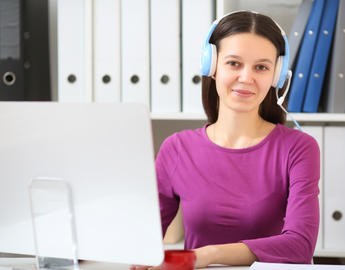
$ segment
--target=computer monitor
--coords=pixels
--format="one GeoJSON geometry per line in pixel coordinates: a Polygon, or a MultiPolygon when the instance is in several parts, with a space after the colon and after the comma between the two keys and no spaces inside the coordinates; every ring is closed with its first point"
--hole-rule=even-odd
{"type": "MultiPolygon", "coordinates": [[[[34,178],[53,179],[61,179],[69,185],[71,190],[76,233],[78,259],[133,264],[159,265],[164,257],[158,197],[154,163],[154,155],[150,117],[146,106],[137,104],[28,102],[0,102],[0,252],[35,255],[35,249],[29,190],[30,183],[34,178]]],[[[56,223],[49,226],[49,230],[41,233],[54,245],[47,245],[41,254],[50,257],[67,257],[63,242],[57,231],[66,225],[64,220],[57,219],[56,223]]]]}

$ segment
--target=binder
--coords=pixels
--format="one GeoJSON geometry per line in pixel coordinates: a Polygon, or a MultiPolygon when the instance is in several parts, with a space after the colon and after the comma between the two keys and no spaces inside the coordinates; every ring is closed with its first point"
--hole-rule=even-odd
{"type": "Polygon", "coordinates": [[[180,91],[181,87],[180,52],[180,1],[172,0],[167,0],[163,1],[159,0],[151,0],[151,33],[151,92],[152,112],[181,112],[181,95],[180,91]]]}
{"type": "Polygon", "coordinates": [[[325,4],[324,11],[319,32],[314,56],[307,86],[303,108],[303,112],[308,112],[313,113],[317,112],[325,75],[329,54],[333,37],[334,29],[338,8],[339,0],[328,0],[325,4]]]}
{"type": "Polygon", "coordinates": [[[345,38],[344,34],[343,29],[345,29],[345,0],[340,0],[339,5],[336,26],[334,36],[334,42],[331,59],[329,77],[325,89],[327,89],[325,96],[325,103],[326,111],[330,113],[345,113],[345,38]]]}
{"type": "Polygon", "coordinates": [[[290,54],[289,63],[289,68],[290,70],[294,69],[295,63],[301,43],[303,34],[305,30],[313,3],[313,0],[303,0],[303,1],[300,5],[298,12],[294,21],[289,35],[288,38],[290,54]]]}
{"type": "Polygon", "coordinates": [[[30,101],[52,101],[52,92],[56,102],[57,88],[57,34],[57,19],[56,4],[51,1],[41,0],[34,1],[25,1],[23,8],[23,41],[22,46],[23,50],[25,93],[25,100],[30,101]]]}
{"type": "Polygon", "coordinates": [[[301,112],[305,94],[305,90],[307,85],[307,81],[309,77],[311,63],[313,58],[316,45],[317,35],[319,33],[320,23],[322,16],[325,0],[314,0],[311,12],[309,17],[307,26],[304,35],[296,65],[291,87],[288,103],[288,110],[292,112],[301,112]]]}
{"type": "Polygon", "coordinates": [[[121,101],[125,103],[130,102],[143,103],[150,106],[150,75],[149,24],[149,0],[121,0],[121,68],[122,72],[121,77],[121,101]]]}
{"type": "Polygon", "coordinates": [[[191,0],[187,1],[182,1],[182,111],[188,113],[203,113],[201,91],[200,60],[200,54],[201,48],[206,31],[213,21],[213,5],[212,0],[191,0]]]}
{"type": "Polygon", "coordinates": [[[120,70],[120,0],[93,0],[93,40],[94,52],[93,56],[94,76],[94,101],[99,102],[120,102],[121,89],[120,78],[121,71],[120,70]]]}
{"type": "Polygon", "coordinates": [[[72,1],[66,0],[57,0],[58,40],[58,101],[65,102],[92,102],[92,65],[91,67],[92,51],[91,47],[92,41],[91,37],[92,23],[92,0],[76,0],[72,1]]]}
{"type": "Polygon", "coordinates": [[[0,89],[0,101],[15,101],[24,100],[25,96],[24,85],[23,52],[22,43],[22,23],[23,5],[21,0],[4,0],[0,2],[0,74],[1,78],[0,89]]]}
{"type": "Polygon", "coordinates": [[[341,139],[345,136],[345,127],[325,126],[324,155],[324,180],[325,190],[324,202],[325,210],[324,214],[325,220],[324,233],[324,248],[335,251],[344,251],[345,243],[345,221],[344,217],[345,211],[344,197],[345,187],[345,180],[344,182],[345,174],[344,166],[345,150],[345,140],[341,139]]]}
{"type": "Polygon", "coordinates": [[[315,250],[320,252],[323,248],[323,242],[324,236],[323,238],[324,224],[324,210],[323,206],[324,202],[323,197],[324,199],[324,187],[323,189],[324,183],[323,175],[324,165],[323,167],[324,161],[323,157],[324,153],[324,128],[321,126],[303,126],[303,132],[304,132],[312,136],[317,142],[319,146],[320,150],[320,174],[319,187],[320,191],[319,196],[320,218],[319,231],[316,245],[315,250]]]}

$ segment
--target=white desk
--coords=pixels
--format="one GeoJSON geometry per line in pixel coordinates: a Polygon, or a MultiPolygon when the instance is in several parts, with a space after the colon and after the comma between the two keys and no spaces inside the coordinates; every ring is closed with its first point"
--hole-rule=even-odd
{"type": "MultiPolygon", "coordinates": [[[[129,265],[121,265],[117,264],[101,263],[91,262],[81,263],[81,268],[87,270],[127,270],[129,269],[129,265]]],[[[212,266],[203,269],[225,270],[248,270],[249,268],[250,267],[246,266],[228,267],[220,266],[212,266]]]]}
{"type": "MultiPolygon", "coordinates": [[[[28,269],[32,270],[35,266],[35,259],[33,258],[0,258],[0,270],[2,265],[3,266],[13,267],[17,269],[21,269],[25,270],[28,269]]],[[[81,270],[127,270],[129,269],[129,265],[120,264],[106,263],[105,263],[85,261],[80,263],[80,266],[81,270]]],[[[225,270],[230,270],[228,269],[235,270],[247,270],[250,268],[247,266],[226,267],[222,266],[211,266],[207,268],[204,269],[225,270]]]]}

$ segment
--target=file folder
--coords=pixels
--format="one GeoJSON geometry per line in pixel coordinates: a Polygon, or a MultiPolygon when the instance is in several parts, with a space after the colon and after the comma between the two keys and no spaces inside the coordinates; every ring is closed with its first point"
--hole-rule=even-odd
{"type": "Polygon", "coordinates": [[[329,77],[326,86],[327,91],[325,96],[326,100],[325,103],[326,111],[330,113],[345,113],[345,36],[343,30],[345,27],[345,0],[340,0],[339,5],[336,26],[334,36],[334,43],[332,51],[332,57],[331,59],[329,77]]]}
{"type": "Polygon", "coordinates": [[[151,0],[151,23],[150,21],[151,29],[151,92],[152,112],[181,112],[181,93],[180,44],[180,1],[172,0],[151,0]]]}
{"type": "Polygon", "coordinates": [[[120,0],[93,0],[93,39],[94,53],[93,57],[94,75],[94,101],[99,102],[120,102],[121,91],[120,76],[121,73],[120,66],[120,0]]]}
{"type": "Polygon", "coordinates": [[[298,12],[294,21],[289,35],[288,38],[290,54],[289,63],[289,68],[290,70],[294,69],[295,63],[302,40],[303,35],[306,27],[312,6],[313,2],[313,0],[303,0],[303,1],[300,6],[298,12]]]}
{"type": "Polygon", "coordinates": [[[150,107],[150,59],[149,36],[149,0],[121,0],[121,68],[122,72],[121,77],[121,83],[122,87],[121,92],[121,101],[125,103],[130,102],[143,103],[150,107]]]}
{"type": "Polygon", "coordinates": [[[23,39],[22,46],[23,50],[25,93],[25,100],[30,101],[52,101],[52,93],[57,101],[57,39],[57,3],[53,3],[52,1],[40,0],[36,0],[34,1],[25,1],[23,8],[23,39]]]}
{"type": "Polygon", "coordinates": [[[24,100],[25,96],[24,81],[23,56],[22,39],[22,11],[23,6],[21,0],[4,0],[0,2],[0,74],[1,78],[0,89],[0,100],[5,101],[13,101],[24,100]]]}
{"type": "Polygon", "coordinates": [[[213,5],[212,0],[191,0],[187,1],[182,1],[182,102],[182,111],[188,113],[202,113],[203,111],[201,92],[200,58],[201,48],[206,32],[213,20],[213,5]]]}
{"type": "Polygon", "coordinates": [[[67,102],[92,102],[92,80],[93,76],[91,63],[92,59],[92,37],[91,33],[92,27],[92,0],[76,0],[72,1],[66,0],[57,0],[58,14],[57,13],[58,26],[58,101],[67,102]]]}
{"type": "Polygon", "coordinates": [[[325,75],[329,54],[333,37],[334,29],[337,15],[339,0],[329,0],[325,2],[324,13],[322,19],[316,46],[315,53],[313,59],[310,73],[306,91],[306,94],[303,107],[303,112],[308,112],[313,113],[317,112],[325,75]]]}
{"type": "Polygon", "coordinates": [[[307,85],[307,81],[309,77],[311,63],[313,58],[316,45],[317,36],[319,32],[320,23],[322,16],[325,0],[314,0],[313,5],[304,34],[293,78],[288,102],[288,110],[292,112],[301,112],[303,104],[305,94],[305,90],[307,85]]]}

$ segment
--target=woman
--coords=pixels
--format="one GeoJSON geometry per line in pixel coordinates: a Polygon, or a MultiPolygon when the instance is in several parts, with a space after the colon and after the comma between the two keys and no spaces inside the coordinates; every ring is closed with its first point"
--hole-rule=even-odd
{"type": "Polygon", "coordinates": [[[195,130],[186,130],[172,135],[165,140],[156,159],[156,163],[163,231],[164,235],[169,224],[176,214],[180,202],[181,205],[185,232],[185,249],[195,249],[197,257],[196,268],[204,267],[210,264],[249,265],[255,261],[293,263],[311,263],[319,226],[318,185],[320,170],[320,155],[317,143],[312,137],[302,132],[283,126],[287,114],[277,106],[274,77],[278,57],[287,50],[280,28],[269,17],[252,12],[243,11],[230,14],[221,19],[210,36],[210,43],[215,44],[217,52],[215,72],[203,77],[202,86],[203,105],[209,121],[203,128],[195,130]]]}

